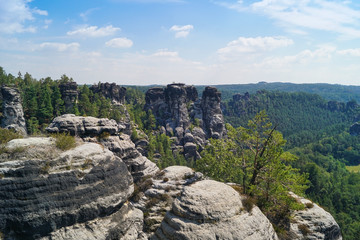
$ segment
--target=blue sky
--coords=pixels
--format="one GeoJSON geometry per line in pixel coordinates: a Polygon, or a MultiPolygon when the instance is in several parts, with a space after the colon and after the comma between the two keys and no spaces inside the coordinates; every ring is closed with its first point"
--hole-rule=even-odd
{"type": "Polygon", "coordinates": [[[347,0],[219,0],[50,0],[0,0],[0,65],[9,73],[14,74],[28,72],[38,79],[50,76],[54,79],[59,79],[62,74],[66,74],[79,83],[115,82],[121,85],[131,85],[166,84],[174,82],[183,82],[189,84],[226,84],[266,82],[320,83],[334,83],[350,85],[360,85],[360,2],[347,0]]]}

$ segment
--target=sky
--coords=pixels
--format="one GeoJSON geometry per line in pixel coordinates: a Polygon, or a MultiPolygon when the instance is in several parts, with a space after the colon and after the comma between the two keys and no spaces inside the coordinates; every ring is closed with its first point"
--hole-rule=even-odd
{"type": "Polygon", "coordinates": [[[265,82],[322,83],[352,85],[360,85],[360,1],[342,0],[95,0],[0,0],[0,65],[7,72],[16,76],[20,71],[23,75],[27,72],[37,79],[49,77],[58,79],[64,74],[72,78],[79,84],[103,82],[114,82],[121,85],[136,85],[167,84],[175,82],[199,85],[234,84],[265,82]]]}

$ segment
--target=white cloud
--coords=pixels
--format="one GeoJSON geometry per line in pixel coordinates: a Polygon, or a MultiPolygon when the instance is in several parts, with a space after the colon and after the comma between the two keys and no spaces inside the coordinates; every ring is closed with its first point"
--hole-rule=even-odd
{"type": "Polygon", "coordinates": [[[116,48],[129,48],[133,46],[133,42],[129,39],[125,38],[115,38],[105,42],[106,46],[116,48]]]}
{"type": "Polygon", "coordinates": [[[0,3],[0,32],[9,34],[27,32],[36,32],[36,27],[25,25],[29,21],[34,21],[35,19],[34,14],[42,15],[46,16],[48,14],[47,11],[41,10],[36,8],[32,9],[28,6],[29,0],[2,0],[0,3]]]}
{"type": "Polygon", "coordinates": [[[90,9],[89,9],[84,12],[80,13],[80,17],[81,17],[83,21],[88,21],[88,16],[94,12],[95,11],[99,9],[100,8],[92,8],[90,9]]]}
{"type": "Polygon", "coordinates": [[[45,42],[41,44],[40,44],[37,49],[40,50],[54,50],[59,52],[70,51],[76,51],[79,49],[80,45],[79,43],[75,42],[67,44],[63,43],[51,42],[45,42]]]}
{"type": "Polygon", "coordinates": [[[67,32],[67,35],[74,36],[95,37],[101,37],[110,36],[114,34],[118,31],[120,30],[120,28],[114,27],[111,25],[107,25],[109,26],[99,28],[98,26],[92,26],[79,28],[73,31],[71,31],[67,32]]]}
{"type": "Polygon", "coordinates": [[[360,31],[358,27],[360,23],[360,11],[352,9],[350,4],[348,2],[317,0],[305,0],[301,1],[297,0],[260,0],[247,5],[241,1],[231,4],[222,2],[219,4],[238,11],[250,11],[268,16],[268,17],[277,21],[280,25],[293,32],[304,32],[300,29],[311,29],[320,30],[337,33],[349,37],[360,37],[360,31]]]}
{"type": "Polygon", "coordinates": [[[238,56],[239,54],[252,53],[257,53],[269,51],[277,48],[286,47],[293,44],[293,40],[285,37],[277,36],[279,37],[260,37],[250,38],[240,37],[236,40],[229,42],[226,47],[222,48],[217,51],[219,55],[227,58],[233,56],[238,56]]]}
{"type": "Polygon", "coordinates": [[[160,49],[162,50],[158,50],[155,54],[154,52],[153,56],[160,57],[178,58],[178,52],[173,51],[169,51],[166,49],[160,49]]]}
{"type": "Polygon", "coordinates": [[[175,32],[175,37],[178,38],[185,38],[189,35],[190,31],[192,31],[194,29],[193,25],[187,25],[181,26],[177,25],[173,25],[169,30],[173,32],[175,32]]]}
{"type": "Polygon", "coordinates": [[[351,49],[341,50],[337,51],[338,54],[343,55],[348,55],[358,57],[360,57],[360,48],[355,48],[357,49],[351,49]]]}

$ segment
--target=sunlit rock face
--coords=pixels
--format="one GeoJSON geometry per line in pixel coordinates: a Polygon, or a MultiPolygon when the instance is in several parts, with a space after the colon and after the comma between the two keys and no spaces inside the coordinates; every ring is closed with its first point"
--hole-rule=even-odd
{"type": "Polygon", "coordinates": [[[164,88],[159,87],[151,88],[146,92],[146,101],[145,110],[151,110],[156,118],[158,124],[162,127],[162,131],[172,138],[174,143],[173,149],[179,149],[181,146],[181,151],[187,159],[196,159],[200,158],[200,152],[206,144],[208,138],[222,138],[226,133],[224,120],[220,106],[221,98],[221,94],[216,88],[210,87],[206,87],[200,100],[198,97],[196,87],[178,83],[168,85],[164,88]]]}
{"type": "Polygon", "coordinates": [[[27,135],[26,126],[23,109],[19,90],[15,88],[7,87],[2,87],[1,90],[1,96],[3,103],[2,109],[3,109],[1,126],[2,128],[13,129],[17,132],[24,136],[26,136],[27,135]]]}
{"type": "Polygon", "coordinates": [[[59,151],[50,140],[34,141],[32,145],[27,144],[26,139],[22,139],[17,143],[8,143],[18,147],[25,146],[24,150],[8,155],[2,155],[0,162],[0,172],[2,177],[0,181],[0,230],[8,239],[34,239],[46,236],[62,228],[84,223],[103,217],[109,216],[121,209],[134,190],[133,180],[124,162],[110,151],[96,143],[84,143],[71,150],[63,152],[59,151]]]}
{"type": "Polygon", "coordinates": [[[171,211],[167,212],[163,221],[151,239],[247,239],[255,239],[259,240],[264,239],[278,239],[278,238],[270,222],[260,210],[255,206],[249,211],[245,210],[242,204],[243,197],[238,194],[233,188],[223,183],[210,180],[204,180],[195,183],[189,186],[185,187],[180,196],[173,202],[171,211]]]}

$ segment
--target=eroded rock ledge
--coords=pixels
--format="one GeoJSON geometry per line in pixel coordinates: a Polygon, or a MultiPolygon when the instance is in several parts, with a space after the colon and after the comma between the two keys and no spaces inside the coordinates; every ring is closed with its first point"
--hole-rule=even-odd
{"type": "Polygon", "coordinates": [[[38,155],[31,158],[26,158],[26,151],[37,152],[36,149],[45,148],[49,151],[55,150],[53,146],[40,144],[29,147],[22,152],[13,154],[7,158],[2,158],[0,164],[0,172],[2,176],[0,183],[0,229],[8,239],[34,239],[45,236],[62,228],[76,224],[85,222],[110,215],[120,209],[133,192],[133,180],[124,163],[110,151],[95,143],[85,143],[73,149],[65,152],[59,152],[57,157],[50,159],[45,156],[38,155]]]}

